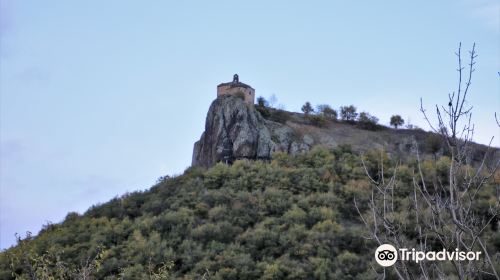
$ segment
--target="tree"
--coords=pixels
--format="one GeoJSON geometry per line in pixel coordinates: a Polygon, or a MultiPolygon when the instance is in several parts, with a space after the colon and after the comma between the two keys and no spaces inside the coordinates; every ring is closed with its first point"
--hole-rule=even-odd
{"type": "Polygon", "coordinates": [[[343,106],[340,108],[341,118],[342,120],[347,121],[354,121],[356,118],[358,114],[356,112],[357,108],[352,105],[348,106],[343,106]]]}
{"type": "Polygon", "coordinates": [[[302,107],[301,109],[302,111],[305,115],[309,115],[309,114],[314,112],[314,110],[311,105],[310,102],[306,102],[302,107]]]}
{"type": "Polygon", "coordinates": [[[466,100],[468,94],[476,58],[475,42],[469,54],[469,61],[466,74],[462,73],[466,67],[462,66],[461,47],[461,42],[456,55],[458,59],[458,66],[457,70],[459,75],[457,90],[448,96],[448,103],[446,107],[436,105],[437,125],[432,125],[423,107],[422,100],[420,109],[431,129],[443,138],[451,154],[448,176],[448,186],[439,186],[448,193],[447,201],[437,200],[426,192],[423,193],[424,199],[434,199],[430,207],[435,211],[447,211],[453,223],[449,229],[439,228],[439,223],[431,228],[443,234],[442,245],[471,251],[478,246],[484,255],[486,267],[476,264],[468,265],[460,263],[454,263],[457,268],[457,273],[461,279],[475,277],[480,274],[489,277],[493,276],[500,280],[499,275],[492,261],[484,241],[484,230],[500,213],[500,200],[498,196],[487,212],[479,216],[473,206],[479,192],[486,184],[489,178],[495,174],[500,164],[500,159],[496,159],[490,169],[485,162],[491,152],[488,145],[488,150],[484,155],[480,165],[475,169],[473,175],[463,171],[464,168],[468,168],[468,162],[472,152],[471,144],[474,133],[474,126],[471,122],[472,112],[472,106],[468,107],[466,100]]]}
{"type": "Polygon", "coordinates": [[[369,114],[368,112],[362,112],[359,114],[358,121],[362,123],[366,123],[377,124],[378,122],[378,118],[369,114]]]}
{"type": "Polygon", "coordinates": [[[372,129],[372,130],[376,129],[376,126],[379,120],[377,117],[371,115],[367,112],[361,112],[358,117],[359,126],[366,129],[372,129]]]}
{"type": "Polygon", "coordinates": [[[323,116],[324,117],[331,120],[336,120],[338,116],[337,111],[333,109],[328,105],[327,104],[317,105],[317,112],[323,116]]]}
{"type": "Polygon", "coordinates": [[[268,107],[268,103],[266,99],[264,97],[260,96],[257,99],[257,105],[260,107],[268,107]]]}
{"type": "Polygon", "coordinates": [[[404,121],[400,115],[393,115],[392,117],[391,115],[390,121],[390,125],[394,126],[396,130],[399,127],[397,126],[402,126],[404,123],[404,121]]]}
{"type": "Polygon", "coordinates": [[[492,195],[487,207],[481,208],[480,193],[488,191],[494,194],[494,176],[498,171],[500,160],[497,156],[489,164],[487,160],[494,153],[489,148],[477,165],[468,165],[474,149],[471,144],[475,126],[471,122],[471,107],[467,107],[466,102],[476,57],[474,44],[470,53],[470,59],[467,76],[463,78],[463,70],[460,45],[457,53],[459,78],[457,91],[448,95],[448,103],[444,106],[436,106],[437,124],[433,126],[421,102],[420,110],[433,132],[440,136],[450,153],[450,158],[445,158],[443,177],[439,180],[426,180],[425,162],[421,160],[418,147],[415,143],[416,166],[412,172],[413,187],[408,191],[409,197],[407,209],[411,209],[407,216],[398,217],[394,200],[399,178],[399,163],[391,168],[384,166],[384,160],[380,159],[378,175],[372,176],[363,160],[363,164],[367,177],[372,181],[372,190],[368,205],[368,213],[363,214],[359,207],[363,207],[354,198],[354,205],[374,240],[379,244],[390,243],[399,248],[415,248],[420,251],[438,251],[442,249],[481,253],[481,261],[463,261],[451,260],[452,270],[442,262],[430,262],[424,261],[413,267],[409,263],[398,262],[392,267],[400,279],[438,279],[449,279],[452,273],[459,279],[500,279],[494,263],[489,253],[495,250],[486,246],[488,228],[494,228],[500,212],[500,200],[498,195],[492,195]],[[409,235],[415,240],[405,239],[403,229],[410,229],[409,235]],[[384,170],[391,170],[391,175],[384,175],[384,170]]]}

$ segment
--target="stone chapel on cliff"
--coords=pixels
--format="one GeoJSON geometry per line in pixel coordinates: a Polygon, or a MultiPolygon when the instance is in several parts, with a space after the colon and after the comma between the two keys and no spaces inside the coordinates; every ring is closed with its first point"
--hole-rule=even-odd
{"type": "Polygon", "coordinates": [[[255,89],[248,85],[239,81],[239,76],[236,74],[234,74],[232,82],[222,83],[217,86],[217,97],[224,95],[229,95],[238,96],[242,97],[247,104],[254,105],[255,93],[255,89]]]}

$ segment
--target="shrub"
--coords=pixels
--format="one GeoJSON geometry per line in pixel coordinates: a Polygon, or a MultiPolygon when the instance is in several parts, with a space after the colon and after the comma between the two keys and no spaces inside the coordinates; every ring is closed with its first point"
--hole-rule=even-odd
{"type": "Polygon", "coordinates": [[[276,109],[271,111],[270,112],[268,119],[273,121],[278,122],[283,124],[287,122],[290,118],[290,117],[289,113],[283,110],[276,109]]]}
{"type": "Polygon", "coordinates": [[[327,119],[332,120],[337,120],[338,114],[336,110],[332,109],[329,105],[325,104],[323,104],[317,106],[317,110],[318,114],[319,114],[327,119]]]}
{"type": "Polygon", "coordinates": [[[436,154],[441,150],[443,142],[443,140],[441,136],[437,134],[430,134],[426,139],[425,145],[427,152],[428,152],[434,155],[434,158],[436,158],[436,154]]]}
{"type": "Polygon", "coordinates": [[[306,212],[300,208],[296,206],[295,206],[290,209],[283,215],[283,219],[286,224],[302,224],[306,222],[307,216],[306,212]]]}
{"type": "Polygon", "coordinates": [[[267,107],[263,106],[256,106],[256,110],[266,119],[268,119],[270,117],[271,113],[269,109],[267,107]]]}
{"type": "Polygon", "coordinates": [[[378,127],[377,122],[378,124],[378,118],[374,116],[372,116],[368,113],[366,112],[362,112],[359,114],[358,121],[358,126],[362,128],[372,130],[376,130],[378,127]]]}
{"type": "Polygon", "coordinates": [[[308,118],[311,124],[318,127],[326,127],[328,123],[326,118],[324,116],[316,115],[309,115],[308,118]]]}

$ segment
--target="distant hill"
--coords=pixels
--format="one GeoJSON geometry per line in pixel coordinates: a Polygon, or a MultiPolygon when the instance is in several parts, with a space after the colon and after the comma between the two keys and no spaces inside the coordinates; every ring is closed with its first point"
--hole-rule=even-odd
{"type": "MultiPolygon", "coordinates": [[[[62,223],[46,225],[38,235],[20,239],[18,245],[0,253],[0,279],[112,279],[376,279],[384,270],[374,262],[373,253],[377,244],[371,239],[353,203],[355,197],[361,213],[367,212],[372,186],[366,173],[376,179],[387,178],[399,163],[394,206],[404,226],[402,238],[415,242],[416,219],[409,210],[413,193],[413,180],[416,167],[415,142],[424,155],[421,165],[426,181],[446,184],[450,160],[444,147],[432,148],[427,140],[432,134],[419,130],[395,130],[379,126],[362,127],[359,123],[315,119],[309,116],[245,104],[236,97],[224,97],[213,102],[207,117],[205,132],[194,148],[193,166],[177,177],[162,177],[157,184],[147,191],[126,194],[101,205],[95,205],[83,214],[69,213],[62,223]],[[386,167],[387,173],[378,172],[381,162],[386,167]]],[[[488,203],[496,198],[494,177],[480,191],[473,209],[475,216],[488,217],[488,203]]],[[[484,239],[491,254],[500,251],[500,233],[496,222],[484,230],[484,239]]],[[[386,279],[397,279],[394,270],[386,269],[386,279]]],[[[477,157],[486,151],[484,146],[475,145],[477,157]]],[[[451,265],[443,271],[444,275],[455,275],[451,265]]],[[[418,266],[409,266],[410,271],[418,275],[418,266]]]]}

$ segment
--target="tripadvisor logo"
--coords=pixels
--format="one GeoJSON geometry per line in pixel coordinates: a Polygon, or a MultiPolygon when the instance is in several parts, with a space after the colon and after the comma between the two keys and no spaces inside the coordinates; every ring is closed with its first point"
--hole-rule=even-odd
{"type": "Polygon", "coordinates": [[[375,259],[380,266],[386,267],[394,265],[394,264],[397,260],[397,251],[395,247],[389,244],[382,244],[376,249],[375,254],[375,259]]]}
{"type": "Polygon", "coordinates": [[[393,246],[389,244],[382,244],[375,250],[375,259],[378,264],[384,267],[393,266],[398,259],[402,261],[413,261],[417,263],[424,260],[429,261],[443,261],[447,260],[464,261],[469,261],[480,260],[481,251],[474,252],[471,251],[467,252],[456,249],[453,251],[448,251],[444,249],[440,251],[430,251],[426,252],[413,249],[401,248],[398,250],[393,246]]]}

